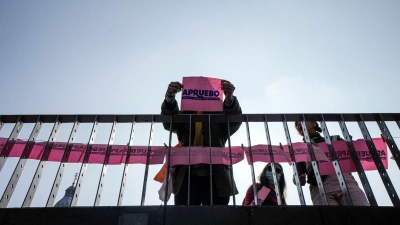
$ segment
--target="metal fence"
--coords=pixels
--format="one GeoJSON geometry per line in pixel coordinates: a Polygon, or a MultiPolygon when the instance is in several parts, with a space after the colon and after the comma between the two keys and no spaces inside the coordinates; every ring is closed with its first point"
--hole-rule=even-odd
{"type": "MultiPolygon", "coordinates": [[[[65,165],[68,161],[72,146],[75,141],[79,126],[83,123],[93,124],[91,130],[86,150],[77,178],[76,186],[70,206],[76,206],[85,176],[90,153],[96,137],[98,127],[100,123],[111,123],[112,127],[107,144],[107,148],[98,182],[94,206],[98,206],[102,196],[103,187],[108,168],[111,146],[113,145],[117,124],[124,123],[130,124],[130,132],[127,146],[129,150],[133,145],[136,123],[150,123],[150,132],[148,138],[148,149],[150,150],[152,146],[154,124],[159,123],[187,123],[202,122],[210,124],[216,122],[226,124],[229,132],[230,122],[242,122],[242,130],[245,124],[249,151],[252,182],[255,191],[255,176],[250,134],[249,123],[254,122],[264,124],[267,145],[272,149],[271,139],[268,124],[272,122],[282,122],[287,142],[300,204],[305,205],[303,190],[297,175],[296,160],[292,147],[292,142],[287,122],[301,121],[303,128],[306,121],[316,121],[320,122],[332,162],[342,190],[348,205],[353,205],[352,200],[349,195],[336,152],[332,143],[326,122],[337,122],[339,125],[366,195],[371,206],[378,206],[377,201],[352,142],[352,137],[347,128],[346,122],[356,122],[359,127],[390,200],[394,206],[400,206],[399,197],[385,168],[370,135],[365,122],[376,122],[398,168],[400,168],[399,150],[385,122],[395,122],[400,129],[400,113],[362,113],[360,114],[257,114],[225,115],[207,114],[197,115],[193,114],[168,116],[164,115],[4,115],[0,116],[0,132],[5,124],[15,124],[6,142],[1,149],[0,158],[0,171],[2,170],[11,151],[18,140],[20,132],[24,125],[28,123],[34,124],[32,131],[14,169],[10,179],[0,182],[8,182],[0,201],[0,208],[7,207],[17,185],[28,160],[27,156],[34,146],[43,125],[47,123],[54,124],[36,168],[23,202],[21,207],[29,207],[35,194],[42,177],[45,166],[62,124],[73,123],[72,128],[47,200],[46,207],[53,207],[64,173],[65,165]]],[[[318,185],[324,204],[328,204],[313,147],[306,129],[304,129],[305,140],[318,185]]],[[[121,177],[117,206],[121,206],[124,195],[127,179],[130,151],[127,151],[123,170],[121,177]]],[[[145,166],[143,186],[140,205],[144,206],[148,176],[150,151],[147,151],[147,158],[145,166]]],[[[170,132],[166,156],[166,165],[169,169],[171,153],[172,132],[170,132]]],[[[273,151],[269,151],[275,186],[278,186],[274,163],[273,151]]],[[[227,147],[231,150],[231,142],[230,135],[228,135],[227,147]]],[[[278,203],[282,205],[279,190],[277,190],[278,203]]],[[[232,157],[230,159],[230,165],[232,169],[230,175],[233,181],[232,157]]],[[[233,204],[237,206],[237,201],[233,195],[233,204]]],[[[210,179],[210,190],[212,195],[212,179],[210,179]]],[[[211,176],[212,178],[212,168],[210,164],[211,176]]],[[[167,178],[169,175],[169,170],[167,170],[167,178]]],[[[211,150],[209,156],[211,161],[211,150]]],[[[258,205],[255,193],[255,200],[258,205]]],[[[190,180],[190,170],[188,176],[190,180]]],[[[232,192],[234,188],[232,184],[232,192]]]]}

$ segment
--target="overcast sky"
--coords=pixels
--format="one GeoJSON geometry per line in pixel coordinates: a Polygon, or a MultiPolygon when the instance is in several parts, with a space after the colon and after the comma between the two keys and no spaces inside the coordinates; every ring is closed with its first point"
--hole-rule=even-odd
{"type": "MultiPolygon", "coordinates": [[[[400,112],[399,98],[400,48],[400,1],[337,1],[331,2],[309,1],[76,1],[15,1],[5,0],[0,2],[0,96],[2,100],[0,115],[17,114],[159,114],[162,101],[169,82],[182,80],[182,76],[203,76],[227,79],[235,85],[235,91],[244,113],[319,113],[400,112]]],[[[143,165],[133,165],[130,170],[125,205],[139,205],[143,180],[143,165]]],[[[115,205],[123,166],[109,167],[102,205],[115,205]]],[[[56,163],[48,163],[39,191],[31,205],[44,206],[58,166],[56,163]]],[[[88,172],[94,175],[86,180],[78,205],[92,205],[101,168],[91,165],[88,172]]],[[[251,180],[250,167],[243,162],[233,166],[240,194],[235,197],[239,205],[251,180]]],[[[157,194],[160,184],[151,180],[161,165],[150,167],[146,205],[161,205],[157,194]]],[[[391,205],[377,172],[368,172],[379,205],[391,205]]],[[[23,200],[24,192],[30,182],[29,173],[33,176],[36,162],[31,162],[16,191],[21,197],[11,199],[10,206],[19,206],[23,200]]],[[[134,145],[148,145],[150,124],[137,124],[134,145]]],[[[266,143],[263,125],[250,123],[251,145],[266,143]]],[[[291,182],[292,168],[285,165],[288,197],[288,204],[299,204],[295,187],[291,182]]],[[[270,127],[273,144],[286,143],[281,123],[271,123],[270,127]]],[[[155,125],[153,146],[168,143],[168,134],[159,123],[155,125]]],[[[72,183],[74,173],[79,171],[79,165],[69,165],[58,196],[62,197],[64,189],[72,183]]],[[[130,124],[119,124],[117,130],[115,144],[127,144],[130,124]]],[[[15,167],[16,159],[11,159],[1,174],[0,194],[5,188],[7,179],[15,167]]],[[[393,160],[389,160],[389,173],[396,188],[400,191],[399,171],[393,160]]],[[[238,133],[232,136],[232,145],[247,144],[246,127],[244,123],[238,133]]],[[[86,143],[92,126],[86,124],[81,126],[76,142],[86,143]]],[[[111,128],[110,124],[101,127],[95,143],[106,143],[111,128]]],[[[72,125],[63,123],[58,139],[66,142],[72,125]]],[[[348,127],[354,138],[361,138],[357,124],[349,123],[348,127]]],[[[47,140],[51,127],[49,123],[39,135],[41,140],[47,140]]],[[[399,128],[393,123],[387,123],[394,137],[400,137],[399,128]]],[[[381,134],[375,123],[368,123],[372,137],[381,134]]],[[[20,138],[28,138],[33,124],[24,126],[20,138]]],[[[301,141],[294,129],[293,123],[289,123],[293,143],[301,141]]],[[[329,123],[330,133],[342,135],[336,123],[329,123]]],[[[8,124],[0,132],[0,137],[7,137],[13,126],[8,124]]],[[[308,187],[303,188],[307,204],[311,204],[308,187]]],[[[265,164],[257,163],[255,167],[257,176],[265,164]]]]}

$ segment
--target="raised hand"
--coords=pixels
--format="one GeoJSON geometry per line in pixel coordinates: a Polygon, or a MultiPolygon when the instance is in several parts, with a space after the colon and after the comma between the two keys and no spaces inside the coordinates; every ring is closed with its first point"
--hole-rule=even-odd
{"type": "Polygon", "coordinates": [[[225,96],[225,100],[227,104],[231,104],[233,100],[233,93],[235,89],[235,88],[233,84],[226,80],[221,80],[221,88],[223,91],[225,96]]]}
{"type": "Polygon", "coordinates": [[[171,82],[168,86],[168,88],[166,94],[170,97],[174,97],[176,93],[180,91],[183,87],[183,85],[179,82],[171,82]]]}

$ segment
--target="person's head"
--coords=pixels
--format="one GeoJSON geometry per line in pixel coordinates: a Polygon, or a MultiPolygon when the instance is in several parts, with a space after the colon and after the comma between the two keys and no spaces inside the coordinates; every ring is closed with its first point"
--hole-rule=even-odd
{"type": "MultiPolygon", "coordinates": [[[[307,131],[310,136],[314,134],[316,132],[322,132],[322,129],[320,128],[318,123],[314,121],[306,121],[306,127],[307,131]]],[[[302,126],[301,121],[296,121],[295,123],[295,127],[299,134],[304,137],[304,134],[302,126]]]]}
{"type": "MultiPolygon", "coordinates": [[[[262,186],[270,187],[269,186],[268,184],[274,184],[272,171],[271,164],[272,163],[268,163],[264,168],[258,177],[258,179],[260,182],[262,186]]],[[[279,191],[280,191],[282,200],[285,200],[285,196],[284,192],[286,188],[286,184],[283,169],[280,163],[274,163],[278,181],[279,191]]]]}

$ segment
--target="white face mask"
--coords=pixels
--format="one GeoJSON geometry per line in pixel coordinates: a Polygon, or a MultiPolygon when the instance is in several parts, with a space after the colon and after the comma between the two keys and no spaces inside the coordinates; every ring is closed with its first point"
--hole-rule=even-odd
{"type": "MultiPolygon", "coordinates": [[[[274,181],[272,171],[266,171],[265,176],[267,180],[268,183],[274,184],[274,181]]],[[[282,174],[278,174],[277,172],[277,182],[279,182],[281,175],[282,174]]]]}

